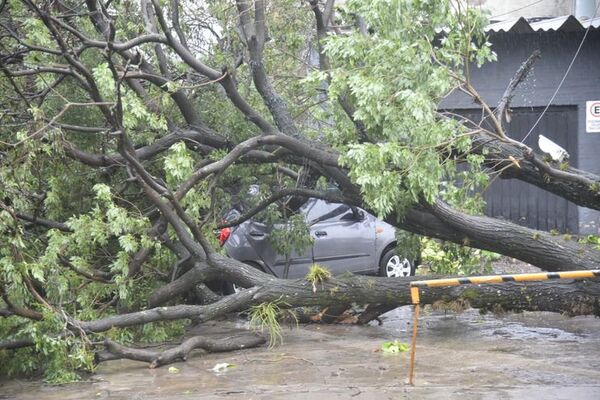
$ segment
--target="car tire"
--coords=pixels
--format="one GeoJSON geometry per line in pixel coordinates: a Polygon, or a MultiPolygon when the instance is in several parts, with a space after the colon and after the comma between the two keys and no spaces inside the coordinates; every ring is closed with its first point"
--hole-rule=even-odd
{"type": "Polygon", "coordinates": [[[415,262],[409,260],[405,257],[396,253],[395,248],[393,248],[384,253],[379,266],[379,275],[383,277],[406,277],[415,275],[415,262]]]}

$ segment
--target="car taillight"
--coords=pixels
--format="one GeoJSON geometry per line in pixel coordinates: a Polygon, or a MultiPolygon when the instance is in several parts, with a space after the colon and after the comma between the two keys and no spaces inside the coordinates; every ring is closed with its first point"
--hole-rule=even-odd
{"type": "Polygon", "coordinates": [[[231,233],[231,228],[224,228],[220,230],[219,236],[219,240],[220,246],[223,246],[229,237],[231,233]]]}

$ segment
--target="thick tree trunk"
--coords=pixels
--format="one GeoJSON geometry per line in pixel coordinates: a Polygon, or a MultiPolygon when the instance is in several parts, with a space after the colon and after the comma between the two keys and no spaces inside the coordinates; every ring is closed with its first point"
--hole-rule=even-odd
{"type": "MultiPolygon", "coordinates": [[[[280,306],[293,308],[307,306],[330,307],[334,309],[341,305],[354,303],[377,305],[367,309],[368,315],[363,319],[367,321],[377,317],[377,311],[383,312],[397,306],[411,304],[409,285],[411,280],[426,279],[428,277],[417,277],[401,279],[360,276],[335,277],[317,285],[314,292],[312,283],[302,279],[296,280],[279,279],[236,261],[223,258],[218,261],[224,275],[234,281],[247,283],[253,281],[255,286],[208,305],[180,305],[154,308],[92,321],[69,321],[70,329],[75,332],[101,333],[111,329],[138,325],[159,321],[168,321],[190,318],[201,323],[224,314],[245,309],[264,302],[279,302],[280,306]]],[[[467,301],[471,307],[487,309],[550,311],[573,315],[591,314],[600,316],[600,282],[596,280],[531,282],[527,283],[514,282],[490,285],[473,285],[443,288],[428,288],[422,290],[421,303],[434,303],[440,301],[467,301]]],[[[28,339],[0,342],[0,349],[12,349],[34,345],[34,341],[28,339]]]]}
{"type": "MultiPolygon", "coordinates": [[[[79,326],[87,331],[99,332],[115,327],[124,327],[148,322],[186,318],[196,318],[199,322],[208,320],[225,313],[246,308],[254,304],[276,301],[284,303],[286,307],[318,306],[323,308],[349,304],[376,304],[380,312],[384,312],[394,307],[411,304],[409,285],[412,280],[428,279],[434,277],[418,277],[399,279],[362,276],[336,277],[317,285],[316,293],[311,283],[304,280],[288,280],[274,278],[252,268],[242,265],[239,269],[248,269],[248,274],[254,274],[257,280],[268,279],[268,285],[254,287],[224,298],[213,304],[201,306],[186,306],[160,307],[136,313],[116,316],[98,321],[82,322],[79,326]]],[[[475,285],[467,285],[455,287],[421,289],[421,304],[431,304],[441,301],[449,301],[466,300],[472,307],[493,310],[498,309],[518,311],[526,310],[559,312],[571,315],[584,315],[591,314],[600,316],[600,282],[596,280],[563,280],[529,283],[512,282],[501,284],[475,285]]],[[[367,310],[372,314],[374,306],[367,310]]]]}
{"type": "Polygon", "coordinates": [[[437,201],[432,205],[410,209],[401,220],[394,214],[387,217],[386,221],[412,232],[454,242],[460,244],[492,251],[513,257],[532,264],[548,271],[560,271],[586,269],[600,269],[600,252],[588,245],[576,242],[567,236],[552,235],[547,232],[530,229],[511,222],[495,218],[470,215],[457,211],[441,201],[437,201]]]}

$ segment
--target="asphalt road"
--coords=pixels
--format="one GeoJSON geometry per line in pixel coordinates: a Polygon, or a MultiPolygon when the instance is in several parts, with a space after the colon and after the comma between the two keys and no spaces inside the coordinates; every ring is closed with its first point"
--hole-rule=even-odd
{"type": "MultiPolygon", "coordinates": [[[[314,324],[285,330],[284,345],[271,349],[263,348],[219,354],[194,353],[187,362],[172,364],[179,370],[172,374],[167,366],[152,370],[142,363],[130,361],[113,361],[102,364],[96,373],[85,382],[56,387],[46,385],[39,381],[13,380],[0,382],[0,399],[64,400],[75,399],[311,399],[540,399],[600,399],[600,319],[591,317],[568,318],[554,313],[529,313],[501,315],[480,315],[475,309],[458,314],[426,311],[422,315],[417,347],[415,386],[407,385],[408,353],[387,354],[377,350],[383,342],[395,339],[410,343],[412,307],[403,307],[383,316],[383,326],[360,327],[345,325],[323,326],[314,324]],[[217,363],[230,363],[233,367],[217,374],[211,370],[217,363]]],[[[240,320],[216,323],[202,328],[202,332],[218,335],[232,329],[244,329],[246,323],[240,320]]]]}

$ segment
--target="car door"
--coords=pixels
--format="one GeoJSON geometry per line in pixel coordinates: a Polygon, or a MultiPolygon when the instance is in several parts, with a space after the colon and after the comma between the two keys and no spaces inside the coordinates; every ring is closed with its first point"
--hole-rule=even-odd
{"type": "MultiPolygon", "coordinates": [[[[372,270],[375,262],[375,221],[370,215],[359,209],[336,203],[327,203],[329,207],[320,207],[329,210],[316,218],[313,212],[309,216],[310,232],[314,239],[313,248],[313,261],[329,268],[332,273],[339,274],[347,271],[352,272],[364,272],[372,270]]],[[[323,200],[316,201],[325,202],[323,200]]]]}
{"type": "MultiPolygon", "coordinates": [[[[270,272],[281,278],[285,278],[286,263],[289,263],[287,278],[295,278],[305,276],[312,262],[312,246],[307,246],[303,251],[297,252],[295,251],[290,254],[288,259],[285,254],[280,254],[275,251],[267,236],[270,232],[266,224],[252,221],[251,223],[247,224],[245,232],[246,238],[251,246],[270,272]]],[[[275,225],[272,229],[285,229],[285,225],[275,225]]]]}

